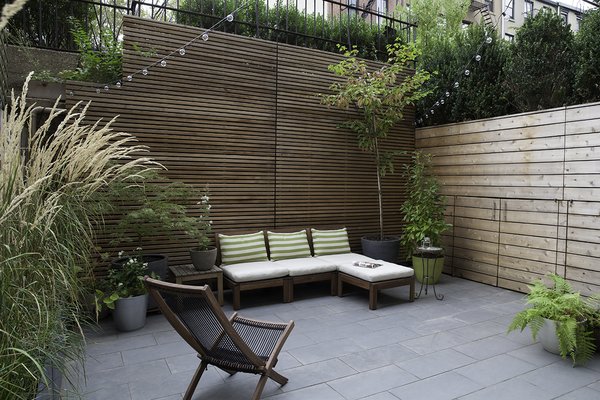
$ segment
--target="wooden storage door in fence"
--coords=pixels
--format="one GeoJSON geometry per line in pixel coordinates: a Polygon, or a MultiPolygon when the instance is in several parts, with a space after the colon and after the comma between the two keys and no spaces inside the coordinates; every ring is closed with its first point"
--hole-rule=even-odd
{"type": "Polygon", "coordinates": [[[557,267],[559,263],[558,242],[560,225],[559,216],[559,210],[560,202],[555,200],[523,200],[501,199],[500,224],[498,286],[520,291],[526,291],[526,284],[542,277],[550,273],[564,273],[557,267]]]}
{"type": "Polygon", "coordinates": [[[582,105],[429,128],[418,129],[416,135],[416,147],[434,155],[434,172],[442,181],[444,195],[456,197],[453,269],[458,275],[492,284],[492,255],[481,256],[481,248],[492,249],[491,243],[480,235],[481,218],[476,214],[489,212],[495,200],[502,213],[499,217],[498,256],[498,285],[525,292],[528,282],[549,272],[555,272],[565,277],[584,294],[600,292],[600,137],[600,103],[582,105]],[[479,211],[459,207],[462,197],[476,203],[482,198],[489,199],[474,207],[479,211]],[[480,236],[483,243],[473,244],[480,236]]]}
{"type": "Polygon", "coordinates": [[[580,290],[584,293],[600,293],[600,103],[596,103],[575,107],[567,108],[566,114],[564,199],[567,210],[567,230],[565,270],[565,276],[580,290]]]}
{"type": "Polygon", "coordinates": [[[455,196],[454,234],[452,266],[453,273],[458,276],[497,286],[498,262],[499,212],[499,199],[493,198],[455,196]]]}

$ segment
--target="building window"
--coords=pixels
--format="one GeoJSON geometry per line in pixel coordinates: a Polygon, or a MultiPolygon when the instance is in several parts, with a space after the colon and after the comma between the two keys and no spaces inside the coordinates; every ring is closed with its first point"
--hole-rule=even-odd
{"type": "Polygon", "coordinates": [[[508,42],[513,42],[514,40],[514,35],[507,33],[505,33],[505,40],[510,41],[508,42]]]}
{"type": "Polygon", "coordinates": [[[524,14],[526,18],[531,17],[533,16],[534,6],[534,5],[533,1],[527,0],[525,0],[524,3],[524,14]]]}
{"type": "Polygon", "coordinates": [[[387,13],[387,0],[377,0],[377,12],[382,15],[386,15],[387,13]]]}
{"type": "Polygon", "coordinates": [[[562,18],[565,25],[568,24],[568,11],[565,10],[561,10],[560,15],[561,13],[561,18],[562,18]]]}
{"type": "Polygon", "coordinates": [[[489,11],[492,12],[494,11],[493,4],[493,0],[484,0],[484,4],[486,4],[488,8],[489,11]]]}
{"type": "Polygon", "coordinates": [[[504,0],[506,1],[505,10],[505,16],[509,17],[509,19],[514,19],[514,0],[504,0]]]}

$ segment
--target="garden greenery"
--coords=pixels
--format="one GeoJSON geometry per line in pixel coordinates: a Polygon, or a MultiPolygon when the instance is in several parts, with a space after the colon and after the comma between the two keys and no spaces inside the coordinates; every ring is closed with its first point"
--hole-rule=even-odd
{"type": "Polygon", "coordinates": [[[556,324],[556,334],[558,339],[561,356],[565,358],[570,357],[574,365],[584,363],[593,357],[595,349],[594,339],[592,335],[592,330],[598,319],[598,310],[595,305],[594,298],[587,300],[581,297],[580,293],[574,291],[565,279],[555,274],[550,274],[549,277],[552,281],[552,286],[548,287],[541,279],[528,286],[527,303],[530,307],[516,314],[508,329],[508,333],[517,329],[522,331],[529,325],[534,341],[547,318],[556,324]]]}
{"type": "MultiPolygon", "coordinates": [[[[426,125],[457,122],[595,101],[600,101],[600,43],[597,39],[597,33],[600,28],[600,8],[584,13],[579,32],[573,33],[556,12],[542,10],[526,20],[525,24],[517,31],[514,42],[499,39],[495,33],[478,24],[471,25],[449,40],[430,41],[427,45],[427,52],[419,60],[419,65],[432,73],[432,78],[426,85],[432,94],[418,103],[417,117],[422,116],[448,91],[452,94],[426,121],[426,125]],[[481,62],[475,62],[474,57],[486,34],[492,36],[494,40],[480,48],[481,62]],[[471,72],[468,78],[463,75],[465,64],[471,72]],[[461,83],[457,89],[452,86],[457,79],[461,83]]],[[[419,26],[419,30],[422,35],[424,26],[419,26]]]]}
{"type": "Polygon", "coordinates": [[[365,60],[357,59],[357,49],[349,50],[341,48],[345,58],[338,63],[329,66],[329,70],[342,79],[332,83],[329,88],[332,94],[320,95],[323,104],[343,109],[348,109],[358,112],[339,126],[356,134],[359,149],[373,156],[377,186],[379,210],[379,239],[383,241],[384,235],[382,190],[381,182],[386,173],[394,171],[394,157],[398,155],[397,152],[386,150],[382,142],[396,124],[404,118],[404,111],[409,105],[413,105],[427,94],[422,85],[429,79],[429,73],[422,70],[410,70],[419,54],[414,44],[404,45],[398,42],[388,46],[388,62],[378,69],[370,68],[365,60]]]}
{"type": "Polygon", "coordinates": [[[404,222],[406,223],[400,242],[408,251],[407,260],[412,256],[425,237],[429,237],[433,246],[440,246],[441,234],[452,225],[445,222],[445,199],[440,193],[440,184],[430,170],[432,155],[419,151],[415,151],[412,157],[412,163],[405,165],[404,176],[406,184],[406,192],[408,197],[401,207],[404,222]]]}
{"type": "Polygon", "coordinates": [[[135,137],[111,130],[111,122],[90,124],[84,123],[88,106],[80,103],[68,110],[52,109],[46,122],[25,138],[32,117],[36,112],[35,106],[25,104],[30,75],[27,79],[20,97],[11,96],[11,102],[3,112],[0,135],[0,268],[0,395],[2,399],[33,399],[39,383],[48,381],[43,367],[51,365],[69,375],[67,366],[81,355],[81,337],[83,280],[91,275],[94,229],[110,207],[102,193],[113,183],[127,181],[153,166],[149,158],[134,157],[147,149],[135,144],[135,137]]]}

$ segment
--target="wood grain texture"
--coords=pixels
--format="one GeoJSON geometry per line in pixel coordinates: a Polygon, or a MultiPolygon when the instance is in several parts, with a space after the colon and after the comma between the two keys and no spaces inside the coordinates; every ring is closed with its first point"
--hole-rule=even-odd
{"type": "Polygon", "coordinates": [[[457,275],[514,290],[526,291],[526,284],[551,272],[564,276],[587,294],[600,288],[600,176],[600,102],[421,129],[416,130],[416,147],[434,155],[434,171],[443,185],[442,193],[453,200],[453,236],[444,242],[453,247],[451,268],[457,275]]]}
{"type": "MultiPolygon", "coordinates": [[[[135,134],[142,144],[149,146],[151,156],[168,168],[164,175],[202,188],[207,182],[211,188],[212,217],[215,231],[274,229],[289,226],[348,226],[352,250],[360,252],[360,236],[376,232],[378,225],[375,167],[370,156],[361,152],[352,133],[338,129],[337,125],[352,113],[322,106],[317,95],[326,92],[334,77],[326,68],[342,58],[335,54],[212,31],[209,41],[199,40],[187,47],[184,57],[177,53],[167,60],[167,67],[151,67],[147,76],[136,75],[131,82],[124,81],[123,87],[98,94],[87,84],[70,82],[67,89],[76,93],[68,99],[70,105],[80,100],[93,100],[88,115],[90,121],[100,118],[109,119],[119,114],[113,128],[135,134]]],[[[126,16],[124,26],[123,75],[138,71],[202,33],[199,29],[126,16]],[[147,57],[140,50],[154,54],[147,57]]],[[[402,218],[399,209],[405,198],[401,174],[388,175],[384,180],[385,228],[387,234],[400,235],[402,230],[402,218]]],[[[157,236],[147,239],[143,246],[146,251],[167,253],[171,264],[189,263],[188,250],[194,243],[181,233],[174,232],[168,237],[157,236]]],[[[405,112],[405,121],[396,127],[384,145],[389,149],[410,151],[414,149],[413,109],[405,112]]],[[[105,239],[100,237],[99,242],[114,252],[105,239]]],[[[398,167],[409,160],[407,156],[398,160],[398,167]]],[[[190,199],[191,206],[198,200],[190,199]]]]}

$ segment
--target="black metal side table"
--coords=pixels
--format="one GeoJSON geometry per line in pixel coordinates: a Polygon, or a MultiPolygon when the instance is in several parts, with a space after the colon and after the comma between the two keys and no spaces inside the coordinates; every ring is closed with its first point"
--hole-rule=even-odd
{"type": "Polygon", "coordinates": [[[424,285],[425,287],[425,295],[427,295],[431,279],[431,285],[433,289],[434,295],[437,300],[443,300],[444,296],[441,294],[438,296],[435,285],[435,278],[434,280],[436,261],[437,257],[443,254],[443,248],[438,247],[427,246],[429,247],[418,247],[417,252],[422,256],[424,264],[424,274],[418,295],[416,296],[417,300],[421,295],[424,285]]]}

